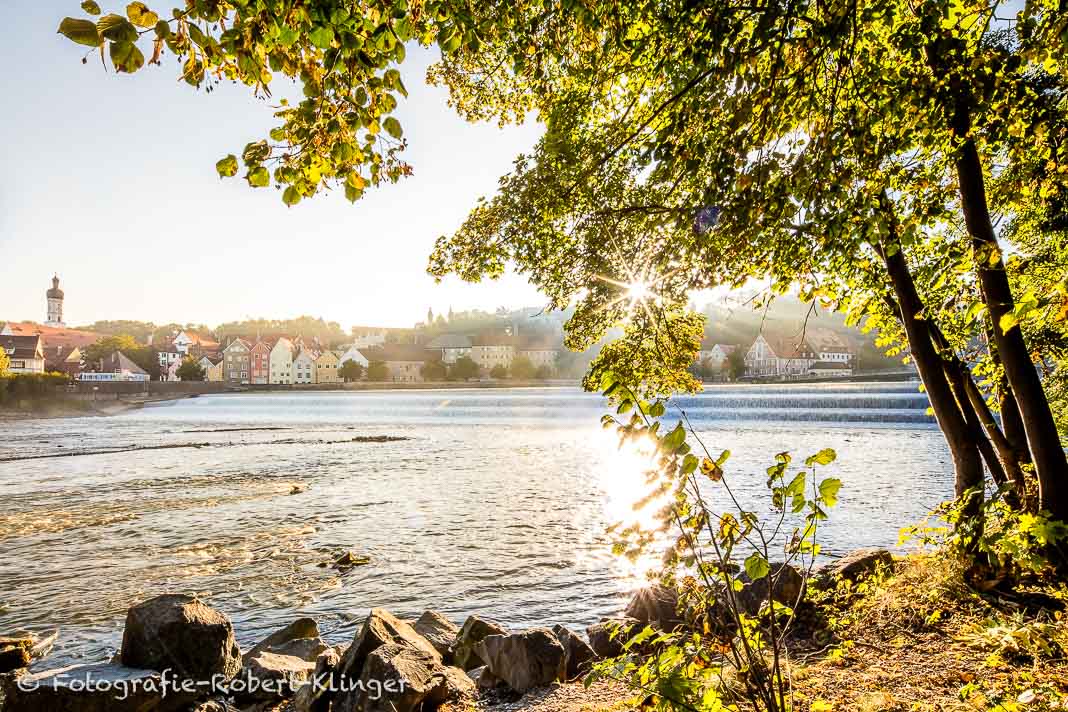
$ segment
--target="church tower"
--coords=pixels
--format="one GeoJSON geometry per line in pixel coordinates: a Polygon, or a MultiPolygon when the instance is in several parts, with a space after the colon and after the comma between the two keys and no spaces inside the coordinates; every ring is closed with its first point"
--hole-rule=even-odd
{"type": "Polygon", "coordinates": [[[65,326],[63,319],[63,307],[64,293],[59,287],[59,279],[57,274],[52,278],[52,288],[46,291],[47,301],[47,315],[46,326],[57,327],[61,327],[65,326]]]}

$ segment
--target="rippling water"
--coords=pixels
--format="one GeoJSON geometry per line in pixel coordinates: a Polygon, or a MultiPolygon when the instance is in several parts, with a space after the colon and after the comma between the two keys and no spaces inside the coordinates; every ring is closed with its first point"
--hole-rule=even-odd
{"type": "MultiPolygon", "coordinates": [[[[559,622],[580,627],[621,609],[640,572],[610,554],[606,525],[633,514],[629,505],[642,494],[639,457],[617,451],[613,438],[598,426],[603,400],[574,389],[540,389],[286,393],[208,396],[153,406],[119,416],[5,423],[0,449],[0,633],[61,627],[60,641],[49,663],[104,659],[118,646],[125,609],[135,602],[165,591],[198,592],[232,617],[244,646],[300,614],[317,617],[332,639],[343,640],[371,606],[383,606],[405,617],[434,607],[458,621],[476,611],[514,626],[559,622]],[[346,549],[368,555],[373,563],[344,573],[319,566],[346,549]],[[362,435],[409,437],[397,442],[360,442],[362,435]]],[[[913,383],[851,386],[723,386],[677,401],[711,449],[731,449],[727,473],[744,500],[761,502],[766,468],[775,452],[790,450],[800,457],[830,446],[840,453],[832,472],[844,481],[840,504],[823,534],[824,551],[834,555],[862,545],[894,545],[898,529],[952,494],[952,469],[944,443],[913,383]]]]}

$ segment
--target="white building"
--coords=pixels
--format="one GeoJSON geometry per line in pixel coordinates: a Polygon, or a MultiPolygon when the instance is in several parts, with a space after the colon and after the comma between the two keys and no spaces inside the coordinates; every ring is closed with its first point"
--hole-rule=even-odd
{"type": "Polygon", "coordinates": [[[0,344],[9,359],[9,371],[16,374],[39,373],[45,373],[45,356],[41,338],[37,335],[30,336],[24,335],[0,335],[0,344]]]}
{"type": "Polygon", "coordinates": [[[356,345],[351,345],[339,356],[339,368],[349,361],[353,361],[359,364],[365,369],[369,366],[369,361],[359,349],[356,345]]]}
{"type": "Polygon", "coordinates": [[[64,292],[59,286],[59,280],[58,275],[54,275],[52,282],[52,288],[48,289],[46,293],[47,301],[47,317],[45,325],[51,327],[61,327],[65,326],[63,319],[63,312],[64,292]]]}
{"type": "Polygon", "coordinates": [[[470,357],[473,346],[471,339],[466,336],[455,334],[443,334],[430,341],[424,348],[429,352],[433,352],[434,357],[446,364],[452,365],[461,357],[470,357]]]}
{"type": "Polygon", "coordinates": [[[268,383],[273,384],[293,384],[293,356],[295,348],[292,342],[284,337],[280,337],[271,350],[269,357],[269,372],[268,383]]]}
{"type": "Polygon", "coordinates": [[[302,349],[297,357],[292,361],[292,383],[297,384],[312,384],[316,383],[316,366],[317,354],[302,349]]]}
{"type": "Polygon", "coordinates": [[[818,360],[816,352],[808,344],[801,335],[791,336],[779,336],[759,334],[745,356],[746,376],[781,378],[806,375],[810,366],[818,360]]]}

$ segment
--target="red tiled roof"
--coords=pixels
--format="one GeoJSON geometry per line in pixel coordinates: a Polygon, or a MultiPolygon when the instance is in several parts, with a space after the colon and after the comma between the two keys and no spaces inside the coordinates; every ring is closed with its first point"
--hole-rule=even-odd
{"type": "Polygon", "coordinates": [[[41,337],[42,345],[46,352],[55,350],[57,346],[64,349],[83,348],[99,340],[103,335],[94,332],[58,327],[45,326],[34,322],[8,322],[6,325],[15,336],[31,336],[36,335],[41,337]]]}

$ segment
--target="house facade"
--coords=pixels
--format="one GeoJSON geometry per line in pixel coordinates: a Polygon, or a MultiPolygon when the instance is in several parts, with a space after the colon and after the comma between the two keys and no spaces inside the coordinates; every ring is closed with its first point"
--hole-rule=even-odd
{"type": "Polygon", "coordinates": [[[45,358],[41,336],[34,335],[32,336],[0,336],[0,345],[10,359],[9,372],[17,374],[45,373],[45,358]]]}
{"type": "Polygon", "coordinates": [[[746,376],[781,378],[806,375],[810,366],[818,360],[816,352],[812,348],[801,336],[778,336],[759,334],[745,355],[746,376]]]}
{"type": "Polygon", "coordinates": [[[249,352],[249,374],[251,383],[260,385],[269,383],[270,369],[270,358],[273,345],[268,342],[259,340],[252,347],[249,352]]]}
{"type": "Polygon", "coordinates": [[[317,354],[306,349],[302,349],[296,358],[293,359],[292,366],[292,384],[312,384],[316,383],[316,364],[317,354]]]}
{"type": "Polygon", "coordinates": [[[293,366],[294,344],[288,339],[282,336],[275,343],[270,353],[269,360],[269,370],[268,383],[288,385],[293,383],[292,370],[293,366]]]}
{"type": "Polygon", "coordinates": [[[470,355],[471,359],[479,366],[481,370],[488,371],[497,366],[509,367],[515,355],[514,338],[504,335],[491,335],[477,337],[473,344],[470,355]]]}
{"type": "Polygon", "coordinates": [[[338,374],[339,359],[337,354],[330,350],[323,350],[315,361],[315,382],[321,384],[334,384],[342,382],[338,374]]]}
{"type": "Polygon", "coordinates": [[[212,382],[224,382],[224,360],[221,358],[214,360],[206,356],[202,357],[201,364],[203,366],[205,361],[211,365],[205,366],[205,381],[212,382]]]}
{"type": "Polygon", "coordinates": [[[438,360],[447,365],[454,364],[459,358],[471,355],[473,344],[469,337],[457,334],[444,334],[437,337],[426,344],[425,349],[430,352],[428,360],[438,360]]]}
{"type": "Polygon", "coordinates": [[[389,380],[393,382],[401,382],[410,383],[423,382],[422,369],[427,361],[427,350],[420,346],[401,344],[388,344],[382,347],[364,351],[365,356],[372,362],[380,362],[384,363],[389,373],[389,380]]]}
{"type": "Polygon", "coordinates": [[[806,334],[806,340],[816,353],[818,361],[847,366],[851,371],[856,354],[855,350],[843,337],[829,329],[821,328],[809,330],[806,334]]]}
{"type": "Polygon", "coordinates": [[[84,382],[146,382],[150,379],[148,374],[119,350],[95,364],[87,364],[86,369],[78,375],[78,380],[84,382]]]}
{"type": "Polygon", "coordinates": [[[237,338],[228,345],[223,351],[223,381],[234,385],[247,384],[251,381],[249,373],[251,345],[245,340],[237,338]]]}
{"type": "Polygon", "coordinates": [[[354,345],[347,348],[341,355],[339,358],[339,368],[349,361],[353,361],[359,364],[365,369],[369,366],[369,361],[359,348],[354,345]]]}

